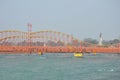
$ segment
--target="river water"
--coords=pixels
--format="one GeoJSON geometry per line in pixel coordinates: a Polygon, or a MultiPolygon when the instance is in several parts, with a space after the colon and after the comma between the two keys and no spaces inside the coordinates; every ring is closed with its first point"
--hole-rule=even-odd
{"type": "Polygon", "coordinates": [[[97,53],[96,56],[95,56],[91,54],[84,54],[84,57],[82,58],[75,58],[73,55],[73,53],[47,53],[40,56],[36,54],[29,55],[25,54],[0,54],[0,80],[120,80],[120,54],[105,54],[97,53]]]}

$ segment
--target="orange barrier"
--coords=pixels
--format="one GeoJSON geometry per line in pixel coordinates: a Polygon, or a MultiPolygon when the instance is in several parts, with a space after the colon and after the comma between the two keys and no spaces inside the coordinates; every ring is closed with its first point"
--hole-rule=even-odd
{"type": "Polygon", "coordinates": [[[36,53],[40,52],[51,53],[72,53],[76,52],[91,53],[95,53],[93,52],[100,53],[120,53],[120,48],[118,47],[111,47],[107,48],[103,47],[82,47],[78,46],[80,47],[70,46],[72,47],[64,46],[60,47],[62,46],[55,47],[47,46],[46,47],[40,46],[0,46],[0,53],[7,53],[7,52],[11,53],[9,52],[14,53],[36,53]]]}

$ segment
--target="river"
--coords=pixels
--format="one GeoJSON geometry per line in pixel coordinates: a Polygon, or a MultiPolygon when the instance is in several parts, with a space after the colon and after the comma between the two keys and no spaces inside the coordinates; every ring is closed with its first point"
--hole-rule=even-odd
{"type": "Polygon", "coordinates": [[[83,58],[77,58],[73,56],[73,53],[47,53],[40,56],[36,54],[29,55],[27,54],[0,54],[0,80],[120,80],[120,54],[107,54],[97,53],[95,56],[91,54],[84,54],[83,58]]]}

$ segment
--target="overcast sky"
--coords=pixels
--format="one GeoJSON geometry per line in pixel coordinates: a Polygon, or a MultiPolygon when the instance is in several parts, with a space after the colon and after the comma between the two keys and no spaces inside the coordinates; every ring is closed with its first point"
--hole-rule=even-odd
{"type": "Polygon", "coordinates": [[[120,37],[120,0],[0,0],[0,30],[16,30],[27,31],[27,23],[31,23],[33,25],[32,30],[32,31],[49,30],[54,30],[70,34],[72,34],[77,38],[82,40],[85,38],[91,38],[98,39],[99,37],[100,32],[101,32],[104,40],[108,40],[120,37]]]}

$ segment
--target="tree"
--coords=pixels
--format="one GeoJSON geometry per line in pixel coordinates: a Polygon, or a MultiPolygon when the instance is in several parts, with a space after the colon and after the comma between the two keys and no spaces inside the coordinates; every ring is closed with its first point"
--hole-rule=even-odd
{"type": "Polygon", "coordinates": [[[98,41],[95,39],[90,38],[86,38],[85,37],[84,42],[95,44],[98,44],[98,41]]]}

